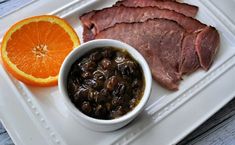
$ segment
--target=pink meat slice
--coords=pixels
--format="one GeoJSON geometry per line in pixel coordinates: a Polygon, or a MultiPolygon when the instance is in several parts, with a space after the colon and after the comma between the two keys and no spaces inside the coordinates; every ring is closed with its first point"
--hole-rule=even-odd
{"type": "Polygon", "coordinates": [[[176,22],[164,19],[156,19],[152,20],[148,20],[144,22],[132,23],[124,23],[118,24],[99,33],[95,37],[95,39],[99,39],[106,38],[119,40],[129,44],[134,47],[144,56],[148,63],[151,69],[154,79],[158,82],[163,86],[171,90],[177,90],[181,79],[181,75],[178,71],[178,66],[180,61],[179,57],[181,48],[181,43],[183,39],[185,34],[185,30],[178,24],[176,22]]]}
{"type": "Polygon", "coordinates": [[[189,74],[195,71],[200,67],[200,63],[198,57],[195,47],[195,42],[197,37],[197,33],[193,33],[193,34],[186,35],[183,40],[181,51],[179,70],[180,73],[183,74],[189,74]]]}
{"type": "MultiPolygon", "coordinates": [[[[94,39],[96,34],[102,31],[119,23],[124,23],[143,22],[149,19],[160,18],[176,21],[180,25],[190,34],[198,34],[199,36],[204,33],[204,29],[207,29],[207,25],[204,24],[197,20],[179,13],[169,10],[159,9],[155,7],[133,8],[126,7],[122,6],[117,7],[107,8],[96,12],[90,19],[90,23],[86,24],[93,27],[89,29],[84,27],[83,37],[85,42],[94,39]]],[[[208,57],[212,59],[210,60],[205,57],[199,57],[201,58],[200,62],[194,60],[199,56],[195,56],[197,55],[201,56],[197,50],[195,54],[191,51],[195,49],[195,44],[191,42],[195,40],[189,41],[189,37],[186,42],[187,42],[187,47],[182,48],[182,53],[188,53],[192,52],[191,56],[191,57],[186,57],[190,55],[181,54],[181,62],[185,62],[179,65],[179,69],[183,74],[187,74],[191,73],[195,71],[197,67],[194,67],[201,65],[204,70],[209,68],[213,60],[213,57],[208,57]],[[197,63],[199,64],[190,65],[189,66],[190,62],[197,63]],[[207,61],[211,62],[211,63],[202,63],[207,61]],[[184,49],[189,48],[189,51],[184,49]]],[[[207,38],[208,40],[210,36],[212,40],[217,36],[213,36],[219,33],[214,33],[212,34],[208,34],[207,38]]],[[[214,31],[207,31],[208,33],[212,33],[214,31]]],[[[213,46],[215,45],[210,45],[213,46]]],[[[217,47],[219,46],[214,46],[217,47]]]]}
{"type": "Polygon", "coordinates": [[[204,27],[205,29],[206,25],[197,20],[179,13],[170,10],[164,9],[160,9],[156,7],[149,7],[139,8],[141,7],[136,8],[121,6],[117,7],[112,7],[97,11],[96,12],[93,16],[89,18],[89,22],[84,23],[85,26],[91,29],[94,34],[95,35],[101,31],[110,27],[118,23],[122,23],[123,22],[127,23],[138,22],[143,22],[147,20],[147,19],[162,18],[176,21],[179,24],[187,30],[187,32],[192,33],[192,32],[201,31],[204,27]]]}
{"type": "Polygon", "coordinates": [[[82,21],[83,26],[85,26],[89,28],[92,27],[90,25],[90,23],[91,25],[90,20],[92,17],[96,12],[97,11],[93,11],[86,13],[80,17],[81,23],[82,21]]]}
{"type": "MultiPolygon", "coordinates": [[[[198,7],[191,5],[183,3],[176,2],[175,0],[123,0],[125,1],[120,1],[115,4],[115,6],[118,6],[122,5],[128,7],[147,7],[149,6],[154,7],[152,6],[162,9],[166,9],[173,10],[177,12],[185,15],[191,17],[195,17],[196,13],[197,15],[198,7]]],[[[84,25],[90,28],[90,26],[86,24],[90,24],[89,20],[96,12],[95,10],[87,13],[86,13],[80,17],[80,19],[84,25]]]]}
{"type": "MultiPolygon", "coordinates": [[[[157,7],[126,7],[121,4],[117,7],[106,8],[102,10],[93,11],[80,17],[84,27],[83,38],[85,42],[90,40],[102,38],[109,38],[121,40],[137,48],[144,56],[146,58],[152,69],[153,77],[161,84],[171,90],[177,90],[182,74],[189,74],[201,67],[207,71],[210,67],[218,50],[219,44],[219,35],[216,29],[210,26],[209,27],[197,20],[179,13],[166,9],[160,9],[157,7]],[[161,21],[159,20],[171,21],[172,20],[185,31],[182,35],[182,39],[178,39],[179,43],[171,42],[172,40],[177,40],[173,34],[171,39],[167,37],[165,39],[161,39],[160,34],[155,36],[157,42],[160,38],[160,42],[167,46],[163,47],[158,43],[154,44],[154,40],[142,41],[141,46],[137,45],[135,41],[129,37],[125,39],[123,36],[129,35],[125,33],[134,31],[137,37],[142,33],[144,34],[140,36],[144,39],[152,37],[150,33],[152,29],[148,23],[149,32],[145,26],[145,30],[140,32],[139,28],[143,28],[144,26],[138,26],[142,24],[137,22],[149,23],[156,20],[161,21]],[[168,49],[169,44],[177,49],[168,49]],[[175,44],[179,44],[179,48],[175,45],[175,44]],[[144,33],[148,31],[148,35],[144,33]]],[[[169,36],[173,30],[172,27],[165,27],[170,33],[167,35],[169,36]]],[[[143,1],[141,0],[133,0],[133,3],[143,1]]],[[[152,31],[153,34],[156,31],[152,31]]]]}
{"type": "Polygon", "coordinates": [[[220,37],[218,31],[213,27],[209,26],[207,27],[197,35],[196,42],[195,42],[197,54],[198,54],[199,60],[202,68],[206,70],[207,70],[210,68],[215,57],[219,48],[220,41],[220,37]]]}
{"type": "Polygon", "coordinates": [[[119,6],[122,5],[128,7],[146,7],[148,6],[157,7],[161,9],[165,9],[174,10],[176,12],[184,14],[185,16],[194,17],[195,17],[198,11],[198,7],[196,6],[190,5],[185,3],[181,3],[174,1],[170,1],[148,0],[124,0],[116,3],[115,6],[119,6]]]}

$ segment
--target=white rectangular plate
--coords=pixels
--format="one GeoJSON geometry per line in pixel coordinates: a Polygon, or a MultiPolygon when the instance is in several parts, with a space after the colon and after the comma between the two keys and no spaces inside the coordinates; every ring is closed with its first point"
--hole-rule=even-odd
{"type": "MultiPolygon", "coordinates": [[[[95,132],[85,128],[74,119],[61,100],[61,96],[57,87],[47,88],[39,88],[27,86],[14,79],[0,65],[0,117],[16,144],[33,145],[51,144],[54,145],[59,144],[74,145],[81,144],[112,145],[125,144],[157,144],[161,145],[168,144],[175,144],[217,111],[235,96],[235,91],[234,84],[235,62],[234,25],[233,21],[232,8],[235,2],[230,0],[226,0],[222,3],[217,0],[200,1],[190,0],[186,0],[183,2],[191,3],[198,6],[200,10],[196,18],[209,25],[213,25],[219,30],[221,38],[221,47],[219,52],[211,69],[207,72],[200,70],[187,77],[185,77],[180,86],[179,91],[171,92],[163,88],[154,82],[151,97],[144,112],[139,116],[129,125],[117,131],[106,133],[95,132]]],[[[66,6],[52,13],[65,19],[72,25],[81,38],[82,29],[78,17],[85,12],[95,9],[99,9],[113,4],[117,0],[80,0],[72,2],[66,6]]]]}

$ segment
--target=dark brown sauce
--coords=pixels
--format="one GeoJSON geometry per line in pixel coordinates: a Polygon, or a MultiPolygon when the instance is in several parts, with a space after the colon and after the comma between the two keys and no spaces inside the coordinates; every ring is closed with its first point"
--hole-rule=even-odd
{"type": "Polygon", "coordinates": [[[97,48],[87,53],[73,64],[70,70],[68,77],[67,88],[69,97],[75,106],[81,111],[85,114],[91,117],[99,119],[105,119],[105,120],[117,118],[127,113],[135,107],[139,102],[142,97],[145,86],[145,82],[142,69],[136,60],[134,60],[128,52],[119,50],[115,48],[109,47],[105,47],[103,48],[97,48]]]}

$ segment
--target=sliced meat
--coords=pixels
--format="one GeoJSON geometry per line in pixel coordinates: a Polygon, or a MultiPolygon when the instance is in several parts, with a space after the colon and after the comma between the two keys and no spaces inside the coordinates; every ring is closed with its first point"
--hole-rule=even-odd
{"type": "MultiPolygon", "coordinates": [[[[121,5],[117,7],[107,8],[97,11],[93,11],[80,17],[84,27],[83,36],[84,42],[95,39],[104,38],[116,39],[127,43],[138,49],[147,60],[151,68],[153,76],[158,82],[167,88],[173,90],[177,90],[182,74],[189,74],[201,67],[206,70],[210,68],[219,46],[219,35],[216,29],[201,23],[197,20],[171,10],[165,9],[160,9],[157,7],[148,6],[144,7],[126,7],[119,3],[121,5]]],[[[147,1],[143,0],[133,0],[132,2],[137,5],[145,1],[147,6],[152,0],[147,1]]],[[[126,0],[122,2],[128,2],[131,0],[126,0]]]]}
{"type": "Polygon", "coordinates": [[[85,26],[89,28],[91,28],[91,25],[90,20],[92,16],[96,13],[96,11],[92,11],[88,13],[83,14],[85,15],[80,16],[80,19],[84,27],[85,26]]]}
{"type": "Polygon", "coordinates": [[[117,23],[121,23],[123,22],[127,23],[138,22],[143,22],[147,20],[147,19],[162,18],[176,21],[176,22],[182,26],[190,33],[197,31],[201,31],[202,29],[206,27],[207,26],[203,24],[197,20],[179,13],[170,10],[166,10],[160,9],[156,7],[133,8],[123,6],[118,6],[120,7],[112,7],[97,11],[96,12],[90,19],[89,23],[87,22],[83,24],[89,28],[93,30],[94,35],[107,28],[111,27],[117,23]]]}
{"type": "Polygon", "coordinates": [[[147,0],[124,0],[116,3],[115,6],[119,6],[122,5],[128,7],[146,7],[148,6],[157,7],[161,9],[166,9],[173,10],[179,13],[181,13],[187,16],[191,17],[195,17],[198,11],[198,7],[196,6],[190,5],[185,3],[181,3],[174,1],[165,1],[147,0]]]}
{"type": "Polygon", "coordinates": [[[195,46],[196,44],[196,50],[199,57],[200,63],[202,68],[206,70],[208,70],[210,67],[218,50],[220,42],[220,39],[218,31],[213,27],[209,26],[206,28],[197,35],[196,41],[195,46]]]}
{"type": "Polygon", "coordinates": [[[155,19],[153,20],[148,20],[144,22],[140,23],[125,23],[117,24],[113,27],[107,29],[97,34],[94,38],[99,39],[106,38],[119,40],[127,43],[136,48],[146,59],[151,69],[154,79],[167,88],[171,90],[177,90],[181,76],[178,72],[179,59],[180,53],[181,45],[185,32],[185,30],[178,24],[176,22],[164,19],[155,19]]]}
{"type": "MultiPolygon", "coordinates": [[[[143,22],[147,20],[147,19],[162,18],[176,21],[179,24],[190,34],[196,33],[195,35],[199,33],[203,37],[207,37],[207,39],[214,39],[218,33],[217,34],[212,31],[208,31],[208,27],[206,25],[195,19],[191,18],[170,10],[165,10],[159,9],[155,7],[135,8],[130,8],[122,6],[117,7],[107,8],[96,12],[90,19],[90,23],[92,23],[87,25],[93,26],[90,29],[84,28],[83,37],[85,42],[91,40],[95,38],[94,34],[96,34],[103,30],[113,26],[117,23],[121,23],[123,22],[127,23],[138,22],[143,22]],[[205,32],[212,33],[204,36],[205,32]]],[[[205,66],[209,68],[210,64],[205,64],[207,60],[203,60],[201,56],[200,51],[195,51],[198,53],[194,53],[195,46],[191,44],[195,40],[192,40],[188,46],[183,48],[182,47],[183,51],[188,51],[182,56],[187,56],[191,55],[191,57],[182,58],[183,62],[179,64],[181,65],[180,70],[183,74],[190,73],[196,70],[197,66],[200,66],[200,62],[202,67],[207,70],[205,66]],[[199,63],[196,59],[198,54],[201,59],[199,63]],[[193,66],[192,63],[196,63],[193,66]],[[185,50],[186,48],[189,50],[185,50]]],[[[207,44],[212,46],[216,45],[214,49],[217,49],[218,46],[215,44],[208,44],[211,42],[207,42],[207,44]]],[[[212,57],[210,61],[211,64],[214,57],[212,57]]],[[[184,41],[188,40],[192,38],[191,36],[184,41]]],[[[217,53],[212,51],[211,51],[211,53],[217,53]]],[[[215,54],[209,54],[212,56],[215,54]]],[[[203,48],[203,50],[205,49],[207,48],[203,48]]],[[[214,48],[209,48],[212,49],[214,48]]]]}
{"type": "MultiPolygon", "coordinates": [[[[190,17],[194,17],[196,14],[198,10],[198,7],[190,5],[183,3],[174,2],[176,1],[174,0],[138,0],[123,0],[125,1],[120,1],[115,4],[117,6],[124,5],[122,6],[131,7],[147,7],[149,6],[154,7],[152,6],[157,7],[161,9],[166,9],[173,10],[177,12],[185,15],[190,17]]],[[[81,22],[82,20],[83,25],[87,26],[89,28],[92,26],[88,25],[92,23],[89,23],[90,18],[96,13],[96,10],[93,11],[89,12],[81,16],[80,17],[81,22]]]]}
{"type": "Polygon", "coordinates": [[[83,26],[83,42],[85,42],[95,39],[95,37],[91,30],[87,27],[83,26]]]}
{"type": "Polygon", "coordinates": [[[182,45],[180,60],[180,64],[179,71],[181,74],[189,74],[197,70],[200,66],[200,64],[195,47],[195,42],[197,35],[197,33],[193,33],[193,34],[188,35],[184,37],[182,45]]]}

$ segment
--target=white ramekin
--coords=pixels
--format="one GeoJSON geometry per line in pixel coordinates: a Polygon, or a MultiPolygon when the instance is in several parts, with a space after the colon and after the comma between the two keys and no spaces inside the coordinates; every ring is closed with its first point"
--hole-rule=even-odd
{"type": "Polygon", "coordinates": [[[75,118],[77,120],[82,124],[88,128],[97,131],[112,131],[120,128],[126,125],[131,121],[142,111],[150,96],[151,89],[152,83],[152,78],[150,69],[146,61],[140,53],[135,49],[129,45],[125,43],[116,40],[106,39],[100,39],[96,40],[90,41],[81,45],[77,48],[74,49],[65,59],[61,67],[59,75],[59,89],[62,95],[64,103],[71,112],[75,118]],[[108,46],[114,47],[116,48],[125,50],[131,54],[134,59],[139,63],[143,71],[145,80],[145,89],[142,98],[137,106],[132,110],[126,114],[118,118],[110,120],[95,119],[86,115],[76,108],[69,98],[68,94],[67,93],[67,80],[68,74],[73,63],[90,50],[101,47],[106,47],[108,46]]]}

